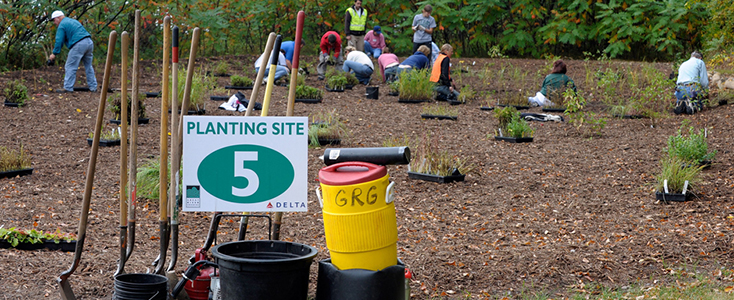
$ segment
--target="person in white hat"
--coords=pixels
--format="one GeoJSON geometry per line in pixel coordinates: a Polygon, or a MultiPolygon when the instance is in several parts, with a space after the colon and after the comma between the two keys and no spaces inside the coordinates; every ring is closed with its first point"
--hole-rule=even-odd
{"type": "Polygon", "coordinates": [[[53,61],[60,52],[63,45],[66,45],[69,49],[65,66],[65,75],[63,89],[56,92],[72,92],[76,79],[76,75],[81,61],[84,65],[89,90],[93,92],[97,90],[97,83],[94,70],[92,65],[94,45],[92,41],[91,36],[83,26],[77,20],[66,17],[62,11],[57,10],[52,13],[51,18],[57,27],[55,42],[55,46],[50,56],[49,54],[49,60],[53,61]]]}

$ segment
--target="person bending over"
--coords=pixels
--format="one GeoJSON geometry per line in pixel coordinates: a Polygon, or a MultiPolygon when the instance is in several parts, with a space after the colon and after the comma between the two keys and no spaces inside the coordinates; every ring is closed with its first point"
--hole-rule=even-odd
{"type": "Polygon", "coordinates": [[[384,81],[389,83],[395,81],[397,74],[399,64],[399,60],[397,56],[390,51],[389,47],[382,48],[384,52],[378,59],[378,64],[384,81]]]}
{"type": "Polygon", "coordinates": [[[677,99],[674,114],[680,114],[684,112],[688,114],[693,114],[701,110],[703,106],[701,99],[704,99],[709,84],[706,66],[702,58],[701,53],[694,51],[689,60],[682,63],[679,68],[679,74],[676,83],[675,95],[677,99]]]}
{"type": "Polygon", "coordinates": [[[358,51],[352,46],[347,46],[345,49],[346,60],[344,61],[343,68],[344,71],[354,73],[359,82],[366,85],[369,84],[371,76],[373,72],[374,66],[371,60],[364,52],[358,51]]]}
{"type": "Polygon", "coordinates": [[[69,48],[65,65],[64,88],[56,92],[72,92],[76,79],[78,69],[80,62],[84,64],[88,88],[94,93],[97,89],[97,83],[93,66],[93,55],[94,45],[91,36],[83,26],[76,20],[65,16],[63,12],[57,10],[52,13],[51,17],[57,28],[55,40],[55,46],[49,58],[50,62],[54,60],[56,55],[60,53],[62,47],[65,45],[69,48]]]}
{"type": "Polygon", "coordinates": [[[405,59],[398,67],[398,77],[401,73],[410,71],[416,69],[425,69],[429,67],[429,61],[428,56],[430,55],[430,51],[428,47],[424,45],[421,45],[414,54],[405,59]]]}
{"type": "Polygon", "coordinates": [[[341,51],[341,39],[339,36],[339,34],[334,31],[327,31],[322,37],[320,43],[320,48],[321,52],[319,58],[319,63],[317,66],[318,80],[324,80],[326,69],[328,64],[334,65],[338,69],[342,68],[343,60],[342,56],[340,55],[341,51]],[[334,61],[330,61],[330,53],[333,52],[334,61]]]}

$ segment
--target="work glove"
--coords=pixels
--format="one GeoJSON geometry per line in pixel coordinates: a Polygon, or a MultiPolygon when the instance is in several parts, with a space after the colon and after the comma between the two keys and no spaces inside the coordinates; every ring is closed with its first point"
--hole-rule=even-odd
{"type": "Polygon", "coordinates": [[[418,25],[417,28],[417,30],[424,31],[425,31],[426,28],[424,26],[420,25],[418,25]]]}

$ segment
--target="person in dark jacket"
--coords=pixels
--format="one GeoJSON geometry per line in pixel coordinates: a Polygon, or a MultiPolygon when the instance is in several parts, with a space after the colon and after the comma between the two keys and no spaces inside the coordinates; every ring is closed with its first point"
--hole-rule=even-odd
{"type": "Polygon", "coordinates": [[[453,53],[453,48],[450,44],[445,44],[441,47],[439,55],[434,63],[431,74],[430,81],[436,83],[434,89],[437,93],[437,98],[445,100],[454,100],[458,99],[459,93],[456,89],[450,76],[450,57],[453,53]]]}
{"type": "Polygon", "coordinates": [[[430,55],[430,50],[427,46],[423,45],[417,48],[419,49],[415,53],[407,58],[401,63],[399,64],[397,72],[399,78],[399,74],[416,69],[425,69],[429,67],[429,60],[428,55],[430,55]]]}
{"type": "Polygon", "coordinates": [[[577,91],[576,87],[572,79],[566,75],[567,69],[566,65],[562,60],[558,60],[553,63],[553,67],[550,74],[546,76],[542,84],[541,90],[537,93],[535,97],[528,97],[530,106],[546,106],[553,105],[552,101],[561,102],[562,100],[562,93],[566,91],[569,88],[573,89],[574,95],[577,91]]]}
{"type": "Polygon", "coordinates": [[[62,46],[66,45],[69,49],[65,66],[64,88],[56,92],[72,92],[80,62],[84,64],[87,82],[89,90],[93,92],[97,91],[97,83],[93,66],[93,53],[94,45],[92,41],[91,36],[83,26],[77,20],[66,17],[63,12],[57,10],[52,13],[51,17],[57,28],[55,40],[55,46],[51,55],[47,58],[52,62],[56,55],[60,53],[62,46]]]}

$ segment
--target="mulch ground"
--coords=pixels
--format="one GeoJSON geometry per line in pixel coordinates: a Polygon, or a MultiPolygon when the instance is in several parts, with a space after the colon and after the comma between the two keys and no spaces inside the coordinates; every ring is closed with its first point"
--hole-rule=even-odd
{"type": "MultiPolygon", "coordinates": [[[[397,184],[398,255],[414,274],[411,286],[414,299],[504,296],[515,299],[521,294],[544,292],[556,298],[596,287],[618,287],[671,280],[669,269],[688,264],[704,275],[734,267],[734,223],[732,105],[712,107],[692,116],[670,114],[652,126],[650,120],[609,119],[600,137],[584,138],[567,122],[533,123],[535,142],[515,145],[493,139],[498,124],[492,113],[478,108],[497,101],[483,97],[458,106],[458,120],[421,120],[422,104],[402,104],[388,94],[388,85],[379,84],[379,100],[366,99],[364,85],[342,93],[325,93],[322,104],[295,104],[295,115],[304,116],[334,109],[352,131],[339,147],[379,147],[389,137],[430,135],[440,148],[469,159],[476,166],[463,182],[443,184],[407,179],[407,166],[389,166],[390,177],[397,184]],[[713,165],[704,171],[704,182],[695,189],[699,197],[690,202],[667,204],[656,201],[653,192],[654,177],[668,137],[676,132],[685,118],[697,128],[708,127],[709,148],[719,151],[713,165]]],[[[23,108],[0,107],[0,145],[16,148],[21,144],[32,154],[33,175],[0,180],[0,226],[76,233],[90,154],[86,139],[94,127],[100,94],[87,92],[57,94],[50,91],[61,87],[64,67],[57,66],[2,74],[0,82],[22,77],[34,98],[23,108]]],[[[110,299],[113,289],[113,274],[117,267],[118,247],[120,147],[99,148],[87,237],[80,266],[69,281],[78,297],[85,299],[110,299]]],[[[0,249],[0,294],[6,299],[59,298],[58,276],[71,265],[73,253],[43,250],[0,249]]],[[[308,213],[285,213],[281,239],[315,246],[319,251],[316,261],[328,258],[321,212],[315,193],[308,193],[308,213]]],[[[125,271],[148,272],[158,253],[158,201],[139,199],[136,245],[125,271]]],[[[479,72],[511,66],[533,73],[548,62],[540,60],[516,60],[462,59],[470,71],[461,75],[459,85],[471,85],[479,91],[508,89],[532,96],[539,87],[540,79],[530,79],[509,88],[478,77],[479,72]]],[[[182,271],[190,256],[203,244],[210,221],[210,213],[182,213],[178,271],[182,271]]],[[[139,127],[138,150],[139,164],[159,156],[160,98],[148,98],[145,102],[151,123],[139,127]]],[[[584,83],[584,61],[569,61],[569,74],[591,100],[590,109],[602,114],[605,107],[593,99],[597,91],[584,83]]],[[[160,62],[142,62],[141,91],[160,91],[160,62]]],[[[318,158],[325,149],[309,148],[309,191],[317,187],[317,171],[324,166],[318,158]]],[[[285,116],[287,87],[274,87],[270,112],[272,116],[285,116]]],[[[219,242],[236,239],[236,222],[225,221],[220,229],[219,242]]],[[[206,115],[241,116],[245,114],[216,109],[221,102],[206,100],[206,115]]],[[[240,70],[255,57],[224,57],[240,70]]],[[[265,238],[263,225],[255,221],[250,238],[265,238]]],[[[315,295],[316,263],[312,264],[310,296],[315,295]]],[[[110,87],[119,87],[119,65],[115,66],[110,87]]],[[[306,84],[324,88],[312,73],[306,84]]],[[[639,63],[613,62],[614,66],[639,67],[639,63]]],[[[216,59],[199,59],[199,64],[212,67],[216,59]]],[[[669,72],[668,65],[654,64],[658,69],[669,72]]],[[[218,78],[220,85],[228,84],[228,78],[218,78]]],[[[103,67],[95,69],[101,80],[103,67]]],[[[77,84],[85,82],[82,71],[77,84]]]]}

